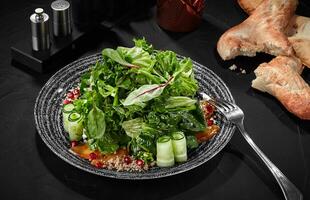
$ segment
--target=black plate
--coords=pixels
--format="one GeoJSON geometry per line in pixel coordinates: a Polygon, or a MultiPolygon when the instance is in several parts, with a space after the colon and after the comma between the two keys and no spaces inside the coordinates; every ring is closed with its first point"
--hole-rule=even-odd
{"type": "MultiPolygon", "coordinates": [[[[121,179],[151,179],[169,176],[184,172],[194,168],[206,162],[222,150],[232,137],[235,127],[231,124],[220,121],[221,131],[208,142],[201,144],[198,148],[193,151],[189,152],[188,161],[168,168],[162,168],[156,167],[144,172],[119,172],[112,170],[102,169],[98,169],[91,165],[88,161],[77,156],[69,152],[70,145],[68,137],[63,128],[61,111],[62,107],[62,102],[67,91],[76,85],[80,81],[79,79],[82,74],[89,70],[89,66],[95,64],[97,60],[102,58],[100,54],[96,54],[78,60],[68,65],[53,75],[41,90],[36,100],[34,111],[35,121],[37,130],[40,136],[47,146],[59,157],[70,164],[85,171],[102,176],[121,179]]],[[[200,90],[212,96],[234,102],[234,100],[228,88],[225,84],[216,74],[206,67],[194,61],[195,78],[199,81],[200,90]]]]}

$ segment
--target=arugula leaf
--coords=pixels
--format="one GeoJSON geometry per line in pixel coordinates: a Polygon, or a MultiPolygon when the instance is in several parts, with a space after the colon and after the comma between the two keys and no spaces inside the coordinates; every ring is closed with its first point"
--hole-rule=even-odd
{"type": "Polygon", "coordinates": [[[128,136],[132,138],[136,138],[137,137],[141,134],[143,125],[143,119],[141,118],[136,118],[134,119],[130,119],[132,120],[125,121],[122,123],[122,127],[125,131],[128,136]]]}
{"type": "Polygon", "coordinates": [[[102,110],[101,110],[94,105],[93,109],[88,113],[87,120],[87,128],[89,136],[89,138],[100,139],[102,138],[105,133],[106,128],[105,115],[102,110]]]}

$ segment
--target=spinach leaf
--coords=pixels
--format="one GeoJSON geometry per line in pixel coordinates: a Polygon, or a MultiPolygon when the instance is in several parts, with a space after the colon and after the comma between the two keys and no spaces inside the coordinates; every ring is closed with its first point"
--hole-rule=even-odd
{"type": "Polygon", "coordinates": [[[100,139],[104,136],[106,128],[105,115],[102,110],[100,110],[95,104],[93,108],[88,114],[87,119],[87,128],[89,136],[88,138],[100,139]]]}
{"type": "Polygon", "coordinates": [[[112,139],[108,137],[105,137],[99,140],[97,140],[97,147],[99,148],[100,152],[105,154],[106,153],[112,153],[116,151],[119,147],[119,145],[112,140],[112,139]]]}
{"type": "Polygon", "coordinates": [[[125,66],[134,68],[139,66],[137,66],[135,65],[130,63],[123,59],[117,50],[107,48],[103,50],[102,53],[103,56],[106,56],[118,63],[125,66]]]}
{"type": "Polygon", "coordinates": [[[182,96],[178,96],[174,97],[169,97],[165,103],[165,104],[164,108],[169,111],[183,111],[187,110],[188,111],[197,109],[196,108],[196,106],[197,100],[194,100],[188,97],[182,96]]]}
{"type": "Polygon", "coordinates": [[[180,128],[186,131],[198,132],[203,131],[204,131],[206,127],[205,123],[203,123],[194,117],[191,113],[187,112],[182,112],[183,120],[182,118],[182,123],[180,123],[180,128]]]}
{"type": "Polygon", "coordinates": [[[136,66],[143,67],[152,67],[155,63],[155,62],[151,57],[148,52],[144,51],[142,48],[138,47],[127,48],[125,47],[118,47],[117,50],[120,55],[122,55],[125,60],[130,63],[136,66]]]}
{"type": "Polygon", "coordinates": [[[143,119],[141,118],[136,118],[134,119],[130,119],[132,120],[125,121],[122,123],[122,127],[125,131],[128,136],[132,138],[135,138],[139,136],[142,131],[143,123],[143,119]]]}
{"type": "Polygon", "coordinates": [[[166,89],[170,90],[167,92],[172,96],[194,96],[196,93],[198,89],[198,85],[196,80],[193,78],[180,75],[170,86],[170,87],[166,89]]]}
{"type": "Polygon", "coordinates": [[[140,134],[142,135],[140,135],[136,138],[136,142],[140,149],[144,150],[142,151],[150,152],[155,154],[156,152],[156,145],[155,145],[156,143],[153,137],[152,137],[148,135],[140,134]]]}

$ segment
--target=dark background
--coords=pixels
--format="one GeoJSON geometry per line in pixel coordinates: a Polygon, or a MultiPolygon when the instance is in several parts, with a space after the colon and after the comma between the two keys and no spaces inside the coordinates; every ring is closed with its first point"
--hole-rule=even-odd
{"type": "MultiPolygon", "coordinates": [[[[0,148],[0,183],[1,199],[159,199],[207,199],[212,200],[239,199],[284,199],[278,186],[268,170],[253,152],[237,131],[230,142],[221,153],[216,156],[207,163],[195,169],[180,175],[156,180],[140,181],[125,181],[96,176],[80,170],[66,163],[52,153],[39,138],[34,123],[33,111],[35,99],[42,86],[55,71],[47,74],[41,75],[23,68],[12,67],[9,47],[23,40],[30,41],[29,17],[35,7],[44,7],[50,13],[48,8],[51,1],[27,0],[29,1],[4,0],[0,8],[0,148]]],[[[255,58],[241,58],[228,62],[224,62],[218,57],[215,46],[220,35],[228,28],[242,21],[246,16],[234,0],[207,0],[202,25],[194,32],[183,34],[169,33],[159,28],[154,20],[156,8],[140,10],[149,14],[143,18],[135,17],[133,21],[118,26],[110,30],[96,32],[89,38],[84,51],[75,57],[81,57],[95,53],[106,47],[115,47],[119,45],[131,46],[133,37],[145,36],[157,49],[171,49],[182,55],[187,56],[207,66],[218,74],[228,85],[238,105],[244,110],[246,118],[245,123],[247,130],[255,142],[265,153],[300,190],[304,195],[304,199],[310,199],[310,123],[298,119],[286,111],[277,100],[270,96],[253,90],[250,85],[254,77],[253,71],[260,62],[269,60],[270,56],[260,55],[255,58]],[[233,62],[247,71],[246,75],[234,72],[227,69],[233,62]]],[[[297,13],[306,16],[310,17],[310,4],[305,0],[300,2],[297,13]]],[[[310,78],[309,69],[305,69],[303,77],[309,82],[310,78]]]]}

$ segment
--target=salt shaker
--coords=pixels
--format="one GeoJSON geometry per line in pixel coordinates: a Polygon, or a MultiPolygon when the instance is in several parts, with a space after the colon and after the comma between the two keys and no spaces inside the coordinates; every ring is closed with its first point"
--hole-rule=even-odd
{"type": "Polygon", "coordinates": [[[72,30],[71,19],[71,13],[70,4],[68,1],[62,0],[59,0],[52,2],[51,6],[53,13],[53,32],[55,37],[64,37],[70,35],[72,30]]]}
{"type": "Polygon", "coordinates": [[[35,13],[30,16],[31,25],[32,39],[32,49],[35,51],[41,51],[48,50],[50,47],[50,43],[49,24],[49,17],[44,11],[42,8],[37,8],[36,10],[35,8],[35,13]]]}

